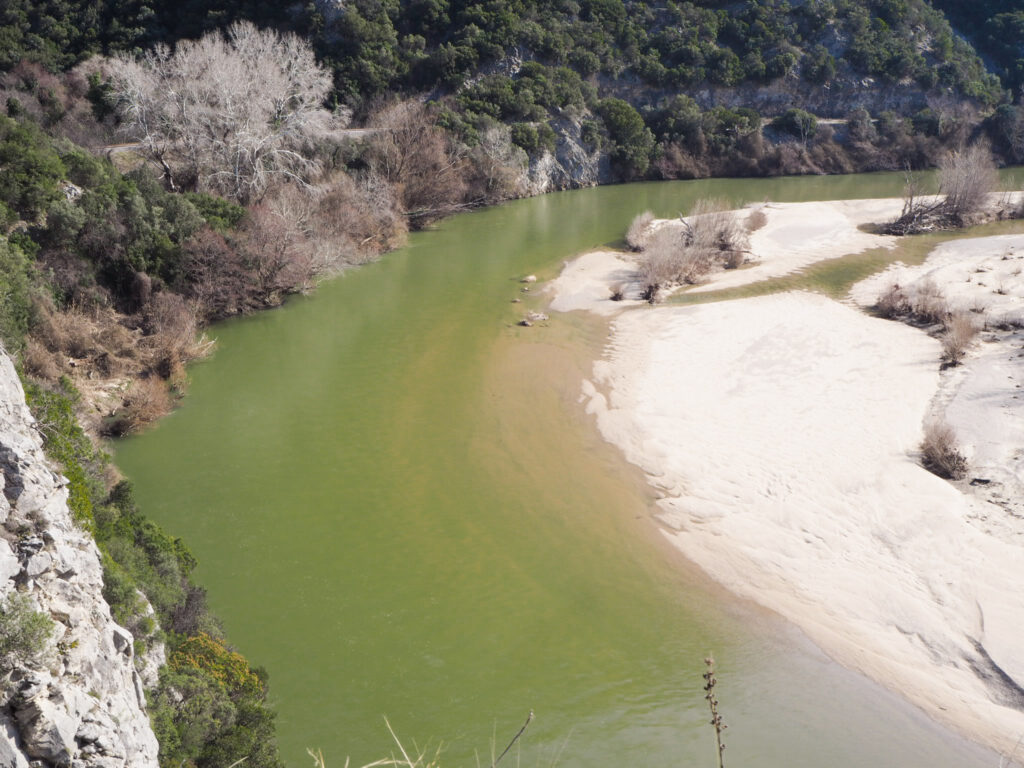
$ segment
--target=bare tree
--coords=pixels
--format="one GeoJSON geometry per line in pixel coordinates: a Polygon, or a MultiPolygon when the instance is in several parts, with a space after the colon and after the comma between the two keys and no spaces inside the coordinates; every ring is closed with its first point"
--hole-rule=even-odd
{"type": "Polygon", "coordinates": [[[512,143],[510,129],[504,125],[496,125],[487,128],[481,132],[478,145],[471,151],[470,158],[476,172],[476,186],[480,188],[472,190],[473,195],[480,198],[488,204],[522,196],[526,190],[525,180],[529,162],[526,152],[512,143]]]}
{"type": "Polygon", "coordinates": [[[464,200],[466,189],[463,158],[436,124],[435,115],[424,105],[414,99],[394,104],[378,112],[371,121],[370,162],[371,169],[396,187],[403,208],[413,226],[421,226],[430,221],[455,212],[471,204],[464,200]]]}
{"type": "Polygon", "coordinates": [[[249,22],[238,22],[229,27],[226,37],[214,31],[195,41],[180,41],[173,50],[161,44],[137,60],[123,55],[109,62],[112,95],[128,135],[139,142],[144,153],[161,166],[169,186],[213,191],[243,202],[258,200],[275,177],[285,177],[305,183],[318,168],[310,150],[312,141],[333,129],[344,119],[321,108],[332,84],[329,74],[317,64],[309,45],[294,35],[258,29],[249,22]]]}
{"type": "Polygon", "coordinates": [[[904,198],[904,205],[900,217],[882,227],[882,231],[887,234],[904,235],[965,226],[975,222],[989,204],[990,198],[998,186],[998,176],[989,148],[980,142],[964,150],[948,152],[939,162],[939,193],[937,197],[921,197],[919,180],[909,175],[904,198]]]}

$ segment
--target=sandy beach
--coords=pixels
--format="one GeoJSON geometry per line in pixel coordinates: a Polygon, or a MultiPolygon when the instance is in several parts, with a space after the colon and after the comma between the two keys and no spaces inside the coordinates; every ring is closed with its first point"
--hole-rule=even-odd
{"type": "MultiPolygon", "coordinates": [[[[610,316],[611,333],[605,354],[582,387],[584,401],[605,439],[617,445],[663,495],[657,511],[666,535],[690,559],[727,588],[784,616],[838,661],[880,682],[963,734],[1008,756],[1024,731],[1024,450],[1024,235],[945,242],[919,267],[894,266],[856,286],[843,303],[812,293],[788,293],[686,307],[609,301],[610,285],[628,283],[635,265],[630,255],[603,251],[576,258],[550,286],[553,311],[591,311],[610,316]],[[863,310],[895,283],[908,292],[939,289],[950,305],[986,324],[960,366],[940,370],[941,344],[924,329],[871,316],[863,310]],[[919,450],[925,422],[942,417],[953,427],[970,468],[964,480],[950,483],[921,468],[919,450]]],[[[900,200],[762,205],[767,221],[749,238],[753,267],[717,273],[695,291],[737,286],[801,269],[816,261],[893,244],[893,239],[865,233],[857,226],[894,217],[900,200]]]]}

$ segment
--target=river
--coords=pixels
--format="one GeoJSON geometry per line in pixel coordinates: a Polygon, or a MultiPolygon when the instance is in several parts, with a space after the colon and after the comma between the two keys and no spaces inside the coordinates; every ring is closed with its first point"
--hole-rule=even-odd
{"type": "Polygon", "coordinates": [[[442,766],[488,765],[533,709],[536,716],[521,742],[521,766],[715,765],[714,740],[702,687],[705,655],[717,657],[728,765],[775,767],[992,766],[994,756],[945,732],[895,696],[834,664],[785,623],[710,584],[663,542],[652,513],[653,494],[640,473],[602,440],[578,401],[580,383],[605,342],[605,324],[573,313],[529,329],[514,325],[526,307],[543,307],[542,299],[521,290],[520,276],[533,273],[546,280],[573,254],[620,239],[633,215],[645,209],[671,217],[700,197],[786,201],[899,195],[902,174],[637,184],[553,194],[451,218],[374,264],[350,271],[281,309],[221,324],[213,357],[191,368],[191,389],[181,408],[154,429],[116,445],[116,463],[133,482],[142,511],[188,543],[201,563],[196,573],[234,644],[269,673],[282,753],[290,768],[309,764],[306,747],[322,748],[331,768],[361,765],[393,751],[384,716],[405,744],[442,749],[442,766]]]}

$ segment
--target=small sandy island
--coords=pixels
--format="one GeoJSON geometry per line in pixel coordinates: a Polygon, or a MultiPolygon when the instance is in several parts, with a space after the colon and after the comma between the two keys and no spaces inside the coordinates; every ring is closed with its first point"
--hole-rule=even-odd
{"type": "MultiPolygon", "coordinates": [[[[896,266],[858,285],[843,303],[810,293],[788,293],[686,307],[649,307],[637,301],[609,301],[611,284],[629,284],[635,266],[628,254],[590,253],[572,262],[550,286],[556,311],[586,310],[613,316],[609,346],[582,391],[604,437],[620,447],[663,493],[659,514],[673,543],[717,581],[791,620],[834,658],[897,691],[937,719],[1004,754],[1012,753],[1024,726],[1024,235],[945,242],[919,267],[896,266]],[[924,329],[872,316],[857,306],[870,306],[896,283],[907,293],[939,290],[951,304],[986,324],[959,366],[940,370],[941,344],[924,329]],[[925,422],[942,417],[954,428],[970,467],[964,480],[950,483],[921,468],[919,450],[925,422]]],[[[900,200],[761,205],[767,221],[750,237],[754,268],[717,273],[700,291],[738,285],[800,269],[810,263],[894,242],[857,229],[857,225],[898,215],[900,200]]]]}

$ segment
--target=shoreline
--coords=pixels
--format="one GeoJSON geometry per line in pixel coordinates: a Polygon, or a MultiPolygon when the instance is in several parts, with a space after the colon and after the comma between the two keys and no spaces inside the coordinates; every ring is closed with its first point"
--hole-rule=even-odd
{"type": "MultiPolygon", "coordinates": [[[[551,284],[554,311],[587,310],[612,318],[608,347],[583,385],[583,400],[605,439],[619,447],[661,494],[658,515],[667,538],[715,581],[788,619],[834,659],[899,693],[934,719],[1003,754],[1011,753],[1024,729],[1024,649],[1018,648],[1017,628],[1024,625],[1024,599],[1016,594],[1024,574],[1024,499],[1014,481],[1024,462],[1024,359],[1013,357],[1024,339],[1022,329],[985,332],[961,367],[939,372],[940,343],[917,327],[868,316],[850,304],[871,305],[890,282],[930,281],[949,286],[950,305],[979,305],[978,288],[993,292],[984,310],[1024,322],[1024,256],[1005,258],[1009,247],[1024,254],[1024,235],[946,242],[920,267],[895,267],[858,285],[844,304],[809,293],[784,293],[695,306],[637,309],[638,301],[610,302],[608,288],[631,270],[630,256],[601,251],[578,257],[551,284]],[[973,472],[956,485],[921,468],[917,456],[924,421],[944,413],[954,425],[973,472]],[[964,271],[983,276],[997,271],[1001,279],[963,291],[964,271]]],[[[815,261],[896,243],[856,228],[867,221],[882,221],[901,200],[763,205],[768,221],[750,237],[756,266],[717,274],[697,291],[733,287],[792,272],[815,261]]]]}

